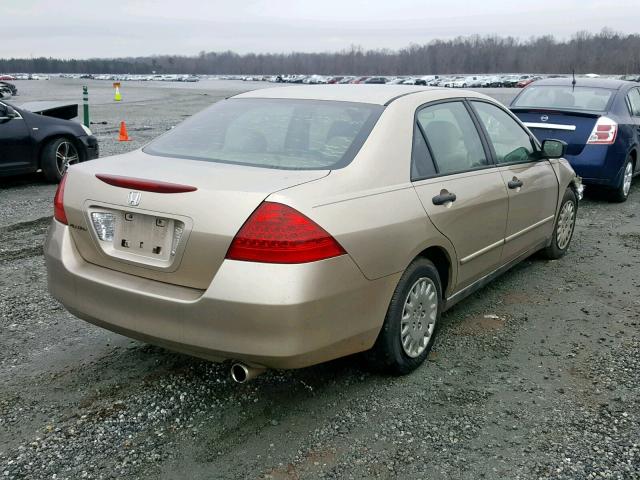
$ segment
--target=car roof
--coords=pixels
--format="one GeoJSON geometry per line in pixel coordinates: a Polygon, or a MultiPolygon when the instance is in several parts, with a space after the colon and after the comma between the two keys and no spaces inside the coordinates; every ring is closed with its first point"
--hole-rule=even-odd
{"type": "MultiPolygon", "coordinates": [[[[384,105],[399,97],[414,93],[434,91],[434,97],[441,96],[443,90],[450,90],[445,88],[403,85],[344,84],[346,85],[319,85],[279,87],[260,89],[247,92],[234,96],[233,98],[291,99],[338,101],[384,105]]],[[[460,90],[451,93],[451,97],[460,97],[460,90]]],[[[483,96],[472,92],[467,92],[471,96],[483,96]]]]}
{"type": "MultiPolygon", "coordinates": [[[[584,86],[585,87],[605,88],[612,89],[619,89],[625,86],[633,85],[633,82],[616,79],[600,78],[590,78],[576,77],[576,87],[584,86]]],[[[534,85],[538,86],[542,85],[563,86],[571,86],[573,79],[569,76],[564,78],[552,78],[537,80],[534,85]]]]}

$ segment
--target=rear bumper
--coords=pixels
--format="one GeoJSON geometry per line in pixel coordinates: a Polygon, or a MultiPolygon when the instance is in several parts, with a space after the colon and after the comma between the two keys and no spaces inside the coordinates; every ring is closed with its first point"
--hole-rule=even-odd
{"type": "Polygon", "coordinates": [[[71,313],[92,323],[122,334],[174,350],[216,361],[227,359],[241,360],[274,368],[298,368],[365,350],[372,346],[379,332],[392,294],[400,274],[373,281],[367,280],[348,255],[337,257],[324,261],[297,265],[279,265],[232,261],[224,261],[208,289],[204,291],[167,284],[122,273],[87,263],[77,252],[67,226],[53,220],[45,246],[49,290],[71,313]]]}

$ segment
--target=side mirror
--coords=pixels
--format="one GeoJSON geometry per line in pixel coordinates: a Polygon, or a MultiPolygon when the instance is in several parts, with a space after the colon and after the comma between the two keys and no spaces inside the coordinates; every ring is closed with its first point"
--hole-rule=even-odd
{"type": "Polygon", "coordinates": [[[563,158],[566,152],[567,145],[564,141],[551,139],[547,139],[542,142],[542,153],[545,158],[552,159],[563,158]]]}

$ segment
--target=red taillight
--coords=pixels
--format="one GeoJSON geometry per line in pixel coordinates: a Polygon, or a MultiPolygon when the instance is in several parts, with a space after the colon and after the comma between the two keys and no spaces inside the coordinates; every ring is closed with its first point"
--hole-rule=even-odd
{"type": "Polygon", "coordinates": [[[599,117],[588,139],[587,144],[603,144],[608,145],[614,143],[617,135],[618,123],[611,119],[603,116],[604,117],[599,117]]]}
{"type": "Polygon", "coordinates": [[[95,176],[102,181],[110,185],[123,188],[159,193],[180,193],[196,191],[198,189],[192,186],[152,180],[105,174],[96,174],[95,176]]]}
{"type": "Polygon", "coordinates": [[[321,227],[304,215],[287,205],[271,202],[263,202],[250,216],[234,238],[227,253],[226,258],[235,260],[270,263],[283,263],[290,264],[312,262],[342,255],[346,253],[337,241],[321,227]]]}
{"type": "Polygon", "coordinates": [[[62,178],[57,188],[54,198],[54,218],[58,221],[66,225],[68,222],[64,208],[63,201],[65,184],[67,177],[66,173],[62,178]]]}

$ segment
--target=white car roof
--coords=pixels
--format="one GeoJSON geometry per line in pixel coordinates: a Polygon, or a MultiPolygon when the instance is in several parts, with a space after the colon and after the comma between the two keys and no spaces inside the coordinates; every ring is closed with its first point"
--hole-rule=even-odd
{"type": "MultiPolygon", "coordinates": [[[[384,105],[397,97],[413,93],[434,91],[434,97],[442,97],[443,88],[406,85],[342,84],[340,85],[319,85],[279,87],[260,89],[247,92],[234,96],[234,98],[296,99],[340,101],[384,105]]],[[[468,92],[470,96],[482,96],[473,92],[468,92]]],[[[450,96],[460,96],[460,92],[458,91],[450,96]]]]}

